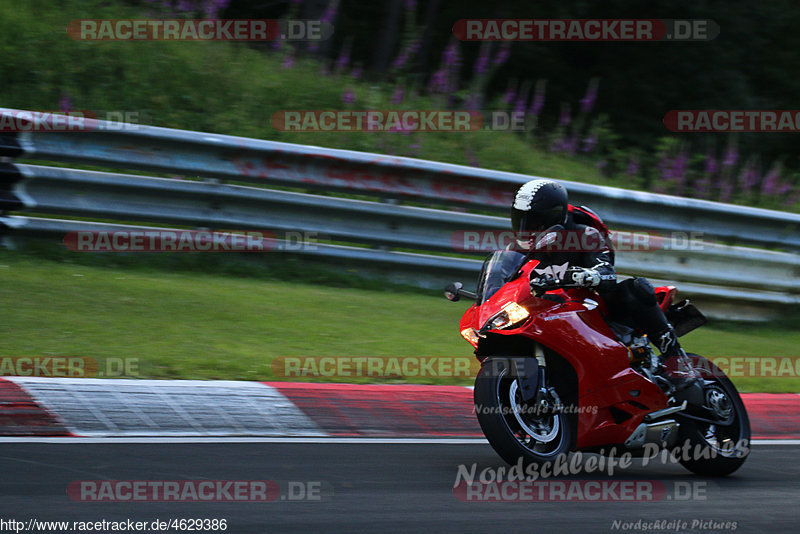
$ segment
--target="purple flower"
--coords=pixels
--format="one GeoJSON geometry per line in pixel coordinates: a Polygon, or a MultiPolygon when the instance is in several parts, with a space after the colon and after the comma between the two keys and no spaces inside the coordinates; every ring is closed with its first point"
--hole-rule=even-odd
{"type": "Polygon", "coordinates": [[[569,139],[569,140],[565,142],[564,147],[565,151],[571,155],[575,154],[578,148],[579,139],[577,134],[573,134],[569,139]]]}
{"type": "Polygon", "coordinates": [[[473,70],[475,75],[479,76],[485,73],[488,67],[489,61],[489,57],[490,47],[485,45],[481,47],[479,55],[474,65],[473,70]]]}
{"type": "Polygon", "coordinates": [[[400,52],[393,62],[392,67],[394,69],[399,69],[405,66],[409,59],[415,56],[418,51],[420,47],[420,39],[414,39],[400,52]]]}
{"type": "Polygon", "coordinates": [[[470,148],[466,148],[465,151],[467,160],[469,165],[475,167],[481,167],[480,163],[474,151],[470,148]]]}
{"type": "Polygon", "coordinates": [[[529,113],[535,116],[538,116],[542,109],[545,101],[545,92],[546,82],[540,80],[536,82],[533,102],[529,110],[529,113]]]}
{"type": "Polygon", "coordinates": [[[668,153],[664,152],[657,165],[657,169],[659,170],[661,179],[654,188],[655,192],[660,193],[665,193],[670,185],[671,186],[674,181],[675,177],[674,161],[670,157],[668,153]]]}
{"type": "Polygon", "coordinates": [[[580,151],[587,152],[592,152],[596,148],[598,140],[597,132],[592,132],[589,136],[583,139],[583,145],[580,151]]]}
{"type": "Polygon", "coordinates": [[[570,124],[571,120],[571,110],[569,104],[563,104],[559,120],[559,126],[566,126],[570,124]]]}
{"type": "Polygon", "coordinates": [[[739,183],[741,191],[745,194],[749,194],[751,191],[759,181],[759,173],[753,164],[749,163],[741,170],[739,177],[739,183]]]}
{"type": "Polygon", "coordinates": [[[761,194],[767,196],[773,196],[777,191],[781,170],[779,164],[774,164],[770,169],[766,175],[765,175],[761,185],[761,194]]]}
{"type": "Polygon", "coordinates": [[[789,181],[781,183],[781,184],[777,189],[777,195],[779,196],[783,196],[790,192],[793,188],[793,183],[792,185],[789,181]]]}
{"type": "Polygon", "coordinates": [[[469,110],[477,110],[480,108],[481,98],[481,94],[477,92],[472,92],[469,97],[464,104],[463,108],[469,110]]]}
{"type": "Polygon", "coordinates": [[[218,17],[219,13],[228,7],[231,1],[232,0],[206,0],[203,10],[205,14],[206,18],[214,18],[218,17]]]}
{"type": "Polygon", "coordinates": [[[517,96],[513,112],[517,113],[524,113],[526,106],[530,89],[527,83],[523,85],[525,85],[525,89],[520,91],[517,96]]]}
{"type": "Polygon", "coordinates": [[[492,66],[498,67],[502,65],[509,59],[510,55],[510,42],[504,42],[501,46],[497,53],[492,61],[492,66]]]}
{"type": "Polygon", "coordinates": [[[456,43],[450,43],[445,49],[442,56],[442,62],[445,66],[449,66],[453,65],[458,62],[459,58],[458,49],[456,43]]]}
{"type": "Polygon", "coordinates": [[[428,85],[428,89],[430,93],[446,92],[448,85],[447,75],[447,71],[443,69],[439,69],[432,75],[428,85]]]}
{"type": "Polygon", "coordinates": [[[675,184],[675,193],[679,195],[683,194],[686,178],[686,173],[688,169],[688,163],[689,159],[685,149],[681,149],[679,153],[674,160],[672,172],[675,184]]]}
{"type": "Polygon", "coordinates": [[[402,51],[395,59],[392,64],[392,69],[397,69],[401,68],[405,65],[408,60],[408,55],[406,51],[402,51]]]}
{"type": "Polygon", "coordinates": [[[429,92],[433,93],[437,92],[450,94],[452,99],[452,95],[458,90],[458,72],[460,65],[460,56],[458,50],[458,41],[449,44],[442,53],[440,68],[433,74],[429,82],[429,92]]]}
{"type": "Polygon", "coordinates": [[[458,46],[459,46],[459,41],[453,41],[445,50],[442,62],[443,68],[447,69],[447,86],[446,90],[450,95],[450,99],[452,99],[452,95],[458,91],[459,72],[461,63],[461,59],[458,46]]]}
{"type": "Polygon", "coordinates": [[[605,160],[600,160],[596,163],[595,167],[602,172],[606,167],[607,165],[607,161],[605,160]]]}
{"type": "Polygon", "coordinates": [[[587,91],[584,97],[580,102],[581,106],[581,113],[588,113],[593,107],[597,96],[599,83],[598,83],[597,79],[592,79],[589,84],[587,91]]]}
{"type": "Polygon", "coordinates": [[[516,94],[515,88],[513,86],[512,82],[509,82],[506,90],[501,100],[503,103],[507,105],[514,101],[516,94]]]}
{"type": "Polygon", "coordinates": [[[63,93],[59,101],[59,109],[63,112],[67,112],[72,110],[72,102],[70,97],[67,93],[63,93]]]}
{"type": "Polygon", "coordinates": [[[332,23],[337,13],[339,0],[331,0],[323,14],[320,19],[323,25],[332,23]]]}
{"type": "Polygon", "coordinates": [[[639,163],[637,157],[631,157],[628,164],[626,171],[626,175],[630,176],[634,176],[638,175],[639,171],[639,163]]]}
{"type": "Polygon", "coordinates": [[[356,79],[360,79],[362,75],[363,71],[362,67],[360,65],[356,65],[358,66],[354,67],[350,74],[351,78],[356,79]]]}
{"type": "Polygon", "coordinates": [[[722,202],[728,202],[731,198],[733,192],[734,186],[731,180],[722,180],[718,183],[719,191],[720,191],[718,199],[722,202]]]}
{"type": "Polygon", "coordinates": [[[290,48],[284,57],[282,64],[282,68],[289,68],[289,69],[293,68],[295,63],[294,54],[294,49],[290,48]]]}
{"type": "Polygon", "coordinates": [[[351,55],[352,41],[348,40],[348,41],[343,47],[335,63],[335,71],[338,73],[343,71],[349,64],[351,55]]]}
{"type": "Polygon", "coordinates": [[[705,166],[704,173],[709,176],[713,176],[717,170],[717,162],[713,155],[707,154],[705,161],[705,166]]]}
{"type": "Polygon", "coordinates": [[[695,185],[695,195],[699,198],[707,199],[710,195],[710,191],[711,181],[707,175],[702,178],[695,185]]]}
{"type": "Polygon", "coordinates": [[[576,135],[570,136],[572,137],[563,136],[556,140],[550,145],[549,150],[552,152],[558,152],[563,151],[573,155],[576,151],[578,143],[578,138],[576,135]]]}
{"type": "Polygon", "coordinates": [[[346,104],[353,104],[356,99],[356,95],[352,88],[348,88],[342,93],[341,97],[341,101],[346,104]]]}
{"type": "Polygon", "coordinates": [[[414,11],[416,8],[416,0],[405,0],[405,9],[408,11],[414,11]]]}
{"type": "Polygon", "coordinates": [[[393,94],[391,98],[391,104],[398,105],[402,103],[404,99],[404,93],[405,89],[403,86],[398,84],[395,88],[393,94]]]}
{"type": "Polygon", "coordinates": [[[726,153],[722,162],[722,167],[731,167],[737,163],[738,157],[738,152],[735,145],[730,145],[726,153]]]}

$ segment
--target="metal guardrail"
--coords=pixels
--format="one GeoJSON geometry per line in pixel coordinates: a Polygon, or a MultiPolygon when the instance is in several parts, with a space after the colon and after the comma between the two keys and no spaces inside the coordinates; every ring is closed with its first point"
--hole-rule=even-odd
{"type": "MultiPolygon", "coordinates": [[[[366,276],[376,276],[375,266],[390,268],[393,274],[392,282],[439,290],[447,283],[456,279],[476,280],[482,264],[481,260],[450,257],[319,243],[299,248],[296,244],[277,239],[273,251],[315,258],[330,262],[346,262],[358,272],[366,276]]],[[[48,236],[54,239],[62,239],[67,232],[166,231],[173,229],[164,227],[121,225],[105,223],[18,216],[0,216],[0,225],[13,229],[13,234],[22,237],[39,237],[48,236]]],[[[800,295],[788,294],[760,289],[727,287],[696,283],[681,282],[680,292],[721,301],[733,300],[746,304],[772,303],[786,305],[800,305],[800,295]]],[[[714,315],[744,318],[752,315],[717,311],[714,315]]],[[[663,279],[653,278],[653,282],[666,284],[674,283],[675,279],[663,279]]]]}
{"type": "MultiPolygon", "coordinates": [[[[134,220],[198,227],[250,229],[264,229],[274,232],[296,231],[318,234],[327,240],[397,248],[409,248],[450,253],[463,251],[465,241],[457,242],[463,232],[494,231],[498,233],[509,229],[507,218],[414,207],[216,183],[198,182],[61,168],[18,164],[4,172],[7,180],[16,179],[9,190],[23,204],[6,206],[34,212],[118,220],[134,220]]],[[[646,252],[619,252],[617,266],[622,272],[707,283],[711,272],[717,285],[740,285],[800,293],[800,255],[696,242],[680,250],[660,247],[646,252]]]]}
{"type": "MultiPolygon", "coordinates": [[[[461,231],[508,230],[507,212],[514,190],[530,176],[411,159],[145,126],[125,126],[96,121],[93,132],[30,132],[0,136],[0,156],[8,158],[0,170],[0,210],[196,227],[315,232],[329,240],[360,245],[352,247],[319,243],[295,252],[314,257],[391,267],[392,271],[416,284],[430,287],[454,276],[476,276],[479,260],[440,255],[399,252],[390,248],[448,253],[459,252],[453,237],[461,231]],[[458,205],[503,212],[504,217],[270,189],[263,187],[274,184],[425,201],[438,205],[458,205]],[[14,163],[21,158],[203,177],[205,182],[14,163]],[[258,186],[227,184],[224,180],[251,183],[258,186]]],[[[588,204],[614,227],[677,232],[700,232],[709,237],[800,251],[800,215],[563,181],[573,202],[588,204]]],[[[658,249],[647,253],[619,252],[617,264],[621,272],[680,281],[683,292],[711,298],[787,304],[800,304],[800,254],[721,245],[703,241],[698,249],[658,249]]],[[[7,215],[0,218],[8,236],[60,236],[78,229],[132,229],[137,227],[7,215]]],[[[279,244],[276,250],[291,251],[279,244]]]]}
{"type": "MultiPolygon", "coordinates": [[[[412,198],[438,203],[462,204],[507,213],[514,191],[533,176],[406,158],[148,126],[92,121],[92,131],[52,132],[26,132],[0,139],[0,157],[21,157],[218,179],[370,193],[399,198],[412,198]]],[[[560,180],[569,191],[572,202],[592,206],[612,227],[687,232],[700,229],[708,235],[733,242],[800,250],[800,214],[795,214],[560,180]]],[[[20,112],[0,108],[0,114],[20,112]]]]}

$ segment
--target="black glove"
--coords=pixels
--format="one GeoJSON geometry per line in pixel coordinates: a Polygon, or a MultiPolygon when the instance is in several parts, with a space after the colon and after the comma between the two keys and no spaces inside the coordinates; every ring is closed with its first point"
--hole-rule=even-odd
{"type": "Polygon", "coordinates": [[[556,278],[549,274],[547,274],[535,278],[531,277],[530,283],[531,291],[536,292],[542,292],[550,290],[558,287],[560,282],[556,278]]]}

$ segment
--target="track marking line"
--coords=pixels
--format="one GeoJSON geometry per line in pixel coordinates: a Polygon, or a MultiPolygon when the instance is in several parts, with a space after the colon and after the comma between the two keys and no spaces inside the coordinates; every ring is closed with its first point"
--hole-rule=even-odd
{"type": "MultiPolygon", "coordinates": [[[[101,443],[109,444],[142,443],[278,443],[349,444],[431,444],[456,445],[489,444],[485,438],[379,438],[357,437],[233,437],[221,436],[217,437],[173,436],[107,437],[60,437],[15,436],[11,437],[0,437],[0,443],[43,443],[76,444],[101,443]]],[[[800,445],[800,439],[759,439],[750,441],[752,445],[767,445],[796,446],[800,445]]]]}

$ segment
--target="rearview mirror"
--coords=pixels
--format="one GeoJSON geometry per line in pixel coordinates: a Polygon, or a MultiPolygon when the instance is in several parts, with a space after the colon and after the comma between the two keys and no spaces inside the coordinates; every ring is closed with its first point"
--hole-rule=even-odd
{"type": "Polygon", "coordinates": [[[449,284],[445,287],[444,294],[447,299],[454,302],[460,300],[459,292],[463,286],[463,284],[459,282],[455,282],[449,284]]]}
{"type": "Polygon", "coordinates": [[[471,300],[477,300],[477,294],[463,289],[463,284],[459,282],[453,282],[445,287],[444,293],[447,299],[454,302],[459,301],[462,296],[471,300]]]}

